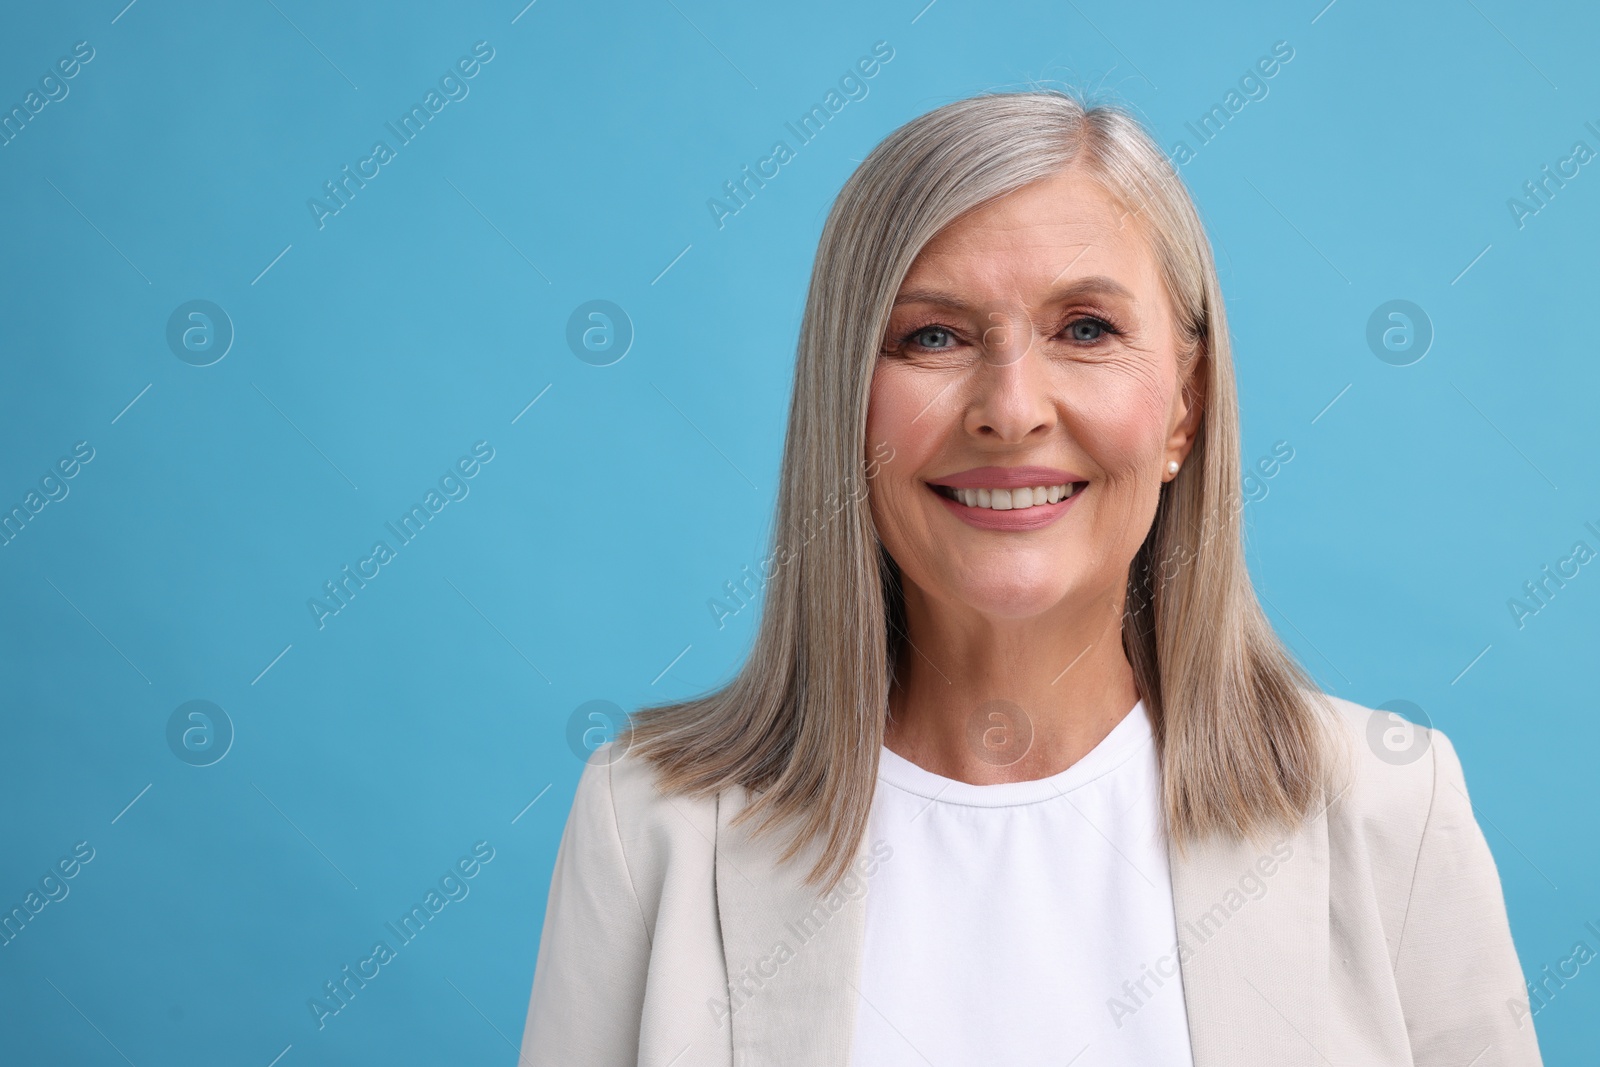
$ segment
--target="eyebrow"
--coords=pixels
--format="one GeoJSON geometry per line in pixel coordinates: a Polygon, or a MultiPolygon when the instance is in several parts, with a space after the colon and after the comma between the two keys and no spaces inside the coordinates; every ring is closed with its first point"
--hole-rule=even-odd
{"type": "MultiPolygon", "coordinates": [[[[1074,280],[1053,290],[1047,299],[1047,303],[1054,304],[1090,296],[1101,296],[1136,302],[1133,293],[1120,283],[1105,275],[1097,275],[1074,280]]],[[[968,312],[975,310],[975,305],[956,296],[936,289],[918,287],[906,290],[896,297],[893,307],[911,303],[924,303],[959,311],[968,312]]]]}

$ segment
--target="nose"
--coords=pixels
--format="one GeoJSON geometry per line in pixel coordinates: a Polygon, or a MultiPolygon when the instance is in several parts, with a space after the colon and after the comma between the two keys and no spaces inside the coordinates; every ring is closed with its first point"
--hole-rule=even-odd
{"type": "Polygon", "coordinates": [[[1055,423],[1056,413],[1046,361],[1037,344],[1032,320],[1019,312],[992,313],[993,324],[984,332],[982,340],[983,359],[974,372],[977,380],[964,419],[967,432],[975,436],[1006,443],[1022,443],[1034,435],[1044,436],[1055,423]]]}

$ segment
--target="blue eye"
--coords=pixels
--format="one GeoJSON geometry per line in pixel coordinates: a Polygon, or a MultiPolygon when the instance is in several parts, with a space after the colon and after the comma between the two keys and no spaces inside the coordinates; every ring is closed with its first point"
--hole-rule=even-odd
{"type": "Polygon", "coordinates": [[[945,327],[934,325],[918,329],[906,338],[921,347],[931,349],[938,349],[953,346],[954,340],[952,332],[945,327]],[[926,343],[926,339],[931,336],[936,338],[942,336],[947,343],[926,343]]]}
{"type": "Polygon", "coordinates": [[[1107,329],[1106,324],[1096,319],[1090,318],[1081,318],[1068,325],[1067,332],[1070,339],[1080,342],[1092,342],[1100,339],[1105,333],[1107,329]]]}

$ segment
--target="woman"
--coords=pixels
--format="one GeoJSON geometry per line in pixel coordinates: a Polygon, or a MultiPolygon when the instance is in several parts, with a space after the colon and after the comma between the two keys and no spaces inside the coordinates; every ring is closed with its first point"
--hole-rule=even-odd
{"type": "Polygon", "coordinates": [[[1048,91],[958,100],[911,121],[880,144],[843,187],[821,237],[802,326],[765,608],[749,662],[725,689],[683,704],[646,708],[584,768],[556,862],[523,1044],[524,1061],[540,1065],[1139,1064],[1263,1067],[1290,1063],[1536,1065],[1540,1060],[1494,863],[1467,799],[1460,762],[1446,736],[1318,692],[1277,641],[1252,592],[1241,545],[1238,416],[1223,305],[1209,244],[1188,195],[1159,149],[1128,114],[1048,91]]]}

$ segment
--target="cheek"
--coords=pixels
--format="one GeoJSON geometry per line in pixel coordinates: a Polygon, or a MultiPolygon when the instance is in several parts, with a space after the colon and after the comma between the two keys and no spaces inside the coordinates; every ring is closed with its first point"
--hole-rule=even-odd
{"type": "Polygon", "coordinates": [[[940,446],[944,429],[939,424],[939,404],[928,407],[939,386],[929,390],[925,383],[903,369],[887,365],[875,371],[869,399],[866,423],[866,459],[876,455],[892,455],[893,460],[881,465],[871,483],[868,503],[880,534],[891,547],[903,549],[901,531],[922,525],[917,510],[919,493],[923,491],[914,475],[932,460],[940,446]]]}
{"type": "Polygon", "coordinates": [[[1077,437],[1107,473],[1114,475],[1133,467],[1143,467],[1163,451],[1170,418],[1170,385],[1155,374],[1133,374],[1124,376],[1084,399],[1077,409],[1074,421],[1077,437]]]}
{"type": "Polygon", "coordinates": [[[891,366],[882,366],[875,371],[870,390],[866,424],[866,447],[869,454],[886,445],[893,448],[897,460],[902,457],[912,462],[901,466],[914,468],[919,460],[933,448],[937,440],[936,411],[927,408],[933,397],[914,376],[891,366]]]}

